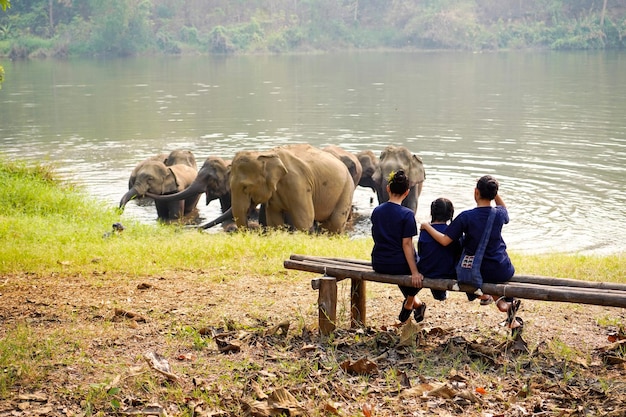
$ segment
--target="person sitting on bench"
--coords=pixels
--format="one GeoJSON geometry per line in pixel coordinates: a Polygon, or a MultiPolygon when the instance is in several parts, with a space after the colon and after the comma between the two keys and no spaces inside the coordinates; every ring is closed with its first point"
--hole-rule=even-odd
{"type": "MultiPolygon", "coordinates": [[[[418,256],[418,270],[425,276],[429,278],[440,279],[449,279],[456,280],[456,275],[455,266],[459,259],[461,254],[461,246],[460,241],[453,242],[449,245],[443,246],[436,241],[432,236],[426,232],[421,232],[419,236],[417,244],[418,256]]],[[[445,198],[438,198],[431,203],[430,214],[431,212],[431,220],[430,224],[439,232],[444,233],[454,214],[454,207],[451,201],[445,198]]],[[[447,291],[430,289],[434,300],[443,301],[447,299],[447,291]]]]}
{"type": "Polygon", "coordinates": [[[392,172],[388,180],[387,191],[389,195],[389,200],[377,206],[373,211],[371,216],[374,245],[371,255],[373,270],[379,273],[397,275],[411,275],[412,286],[399,286],[404,298],[398,320],[403,323],[410,319],[412,311],[416,322],[423,322],[426,305],[417,298],[417,294],[422,287],[423,276],[417,269],[417,256],[412,238],[418,234],[414,211],[401,205],[403,200],[409,194],[409,180],[402,169],[396,172],[392,172]]]}
{"type": "MultiPolygon", "coordinates": [[[[479,179],[474,190],[474,198],[477,204],[475,208],[463,212],[453,220],[443,234],[428,223],[421,223],[421,229],[427,231],[440,245],[447,246],[463,237],[463,244],[467,254],[474,254],[481,239],[491,208],[491,200],[495,201],[497,211],[480,269],[484,282],[493,283],[507,282],[513,277],[515,270],[506,250],[506,245],[501,234],[502,227],[509,222],[508,212],[502,197],[498,194],[499,184],[495,178],[489,175],[485,175],[479,179]]],[[[502,297],[497,300],[496,305],[501,312],[507,312],[506,325],[511,329],[522,326],[522,322],[514,317],[520,305],[520,300],[507,297],[502,297]]],[[[482,299],[489,300],[490,295],[485,295],[482,299]]]]}

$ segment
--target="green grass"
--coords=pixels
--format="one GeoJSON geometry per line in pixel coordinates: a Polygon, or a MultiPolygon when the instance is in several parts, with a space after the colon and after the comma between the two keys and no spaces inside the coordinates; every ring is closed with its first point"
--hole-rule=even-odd
{"type": "MultiPolygon", "coordinates": [[[[214,280],[225,280],[234,274],[280,275],[283,270],[282,262],[293,253],[350,258],[369,259],[372,243],[371,238],[351,239],[345,236],[310,235],[285,231],[209,234],[178,226],[148,225],[122,219],[116,209],[97,203],[81,189],[57,179],[52,166],[46,165],[27,166],[23,163],[0,160],[0,182],[4,185],[0,190],[0,274],[26,272],[35,274],[64,273],[121,273],[133,276],[155,274],[165,270],[212,270],[214,280]],[[104,234],[111,230],[111,224],[122,220],[127,228],[122,234],[104,238],[104,234]]],[[[626,274],[626,265],[621,254],[603,256],[553,253],[537,255],[524,255],[511,253],[518,274],[540,275],[599,281],[620,282],[626,274]]]]}

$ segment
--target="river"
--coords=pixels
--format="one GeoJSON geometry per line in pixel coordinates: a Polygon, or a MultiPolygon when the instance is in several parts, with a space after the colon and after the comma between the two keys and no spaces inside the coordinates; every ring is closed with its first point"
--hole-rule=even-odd
{"type": "MultiPolygon", "coordinates": [[[[477,177],[487,173],[497,177],[512,220],[502,231],[510,251],[529,253],[563,252],[588,254],[623,253],[626,247],[622,223],[626,215],[626,51],[589,52],[519,51],[489,53],[435,52],[359,52],[310,55],[218,57],[210,56],[125,58],[121,59],[0,61],[6,72],[0,95],[0,156],[23,160],[52,162],[64,177],[84,186],[93,197],[115,207],[127,189],[128,176],[136,163],[149,156],[179,148],[192,149],[200,165],[208,155],[231,159],[239,149],[267,149],[281,144],[306,142],[321,147],[334,143],[354,153],[368,148],[378,153],[388,144],[403,145],[423,158],[427,174],[417,214],[418,220],[429,220],[429,203],[441,195],[452,199],[458,212],[473,206],[473,188],[477,177]]],[[[350,234],[354,236],[368,235],[372,191],[358,187],[353,201],[360,220],[350,234]]],[[[150,223],[157,221],[154,207],[130,203],[120,218],[150,223]]],[[[220,214],[217,200],[206,207],[202,198],[199,205],[201,219],[207,220],[220,214]]]]}

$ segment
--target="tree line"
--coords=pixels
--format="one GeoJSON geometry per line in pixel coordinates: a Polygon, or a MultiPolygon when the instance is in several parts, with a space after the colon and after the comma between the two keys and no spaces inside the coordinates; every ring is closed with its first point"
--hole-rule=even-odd
{"type": "Polygon", "coordinates": [[[107,55],[125,56],[149,53],[181,54],[188,53],[239,54],[323,51],[339,49],[366,49],[385,48],[483,50],[538,48],[551,49],[616,49],[626,47],[626,0],[79,0],[13,0],[8,7],[8,0],[0,0],[0,6],[7,8],[0,14],[0,55],[16,58],[38,56],[84,56],[107,55]]]}

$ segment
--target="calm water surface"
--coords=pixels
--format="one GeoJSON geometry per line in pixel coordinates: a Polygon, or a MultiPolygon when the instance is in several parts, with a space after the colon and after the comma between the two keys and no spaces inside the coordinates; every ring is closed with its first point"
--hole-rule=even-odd
{"type": "MultiPolygon", "coordinates": [[[[613,253],[626,251],[626,239],[622,226],[626,213],[626,52],[525,52],[481,54],[449,53],[389,53],[379,52],[300,56],[141,58],[110,60],[92,60],[1,62],[7,74],[0,96],[0,154],[18,159],[53,161],[65,177],[83,184],[92,196],[116,207],[127,188],[128,175],[136,163],[149,156],[182,147],[194,151],[200,166],[207,156],[213,155],[231,159],[239,149],[266,149],[286,143],[306,142],[322,147],[333,143],[355,152],[368,148],[378,153],[388,144],[404,145],[423,158],[427,176],[417,218],[427,221],[430,201],[443,195],[453,200],[458,211],[472,207],[475,178],[486,173],[494,175],[501,181],[501,193],[510,210],[511,223],[504,228],[504,236],[511,252],[548,252],[613,253]]],[[[351,235],[369,234],[372,191],[358,187],[354,201],[360,219],[351,235]]],[[[130,202],[120,221],[133,218],[147,223],[156,222],[156,210],[130,202]]],[[[201,199],[200,214],[203,221],[219,215],[217,200],[206,207],[201,199]]]]}

